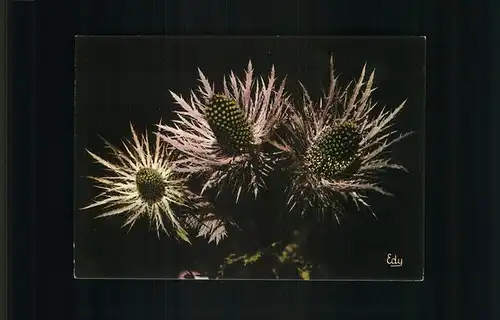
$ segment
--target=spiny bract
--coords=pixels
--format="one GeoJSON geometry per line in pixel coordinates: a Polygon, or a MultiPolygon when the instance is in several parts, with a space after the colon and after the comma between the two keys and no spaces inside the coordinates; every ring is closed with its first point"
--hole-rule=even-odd
{"type": "Polygon", "coordinates": [[[218,143],[224,151],[233,154],[237,154],[248,150],[252,142],[253,138],[251,126],[248,122],[242,109],[237,105],[235,101],[221,94],[216,94],[210,101],[205,111],[205,115],[211,128],[215,135],[218,143]]]}
{"type": "Polygon", "coordinates": [[[308,151],[305,157],[305,163],[307,168],[313,173],[325,178],[332,178],[337,174],[343,172],[351,167],[355,162],[362,137],[354,123],[347,122],[328,129],[317,140],[308,151]]]}

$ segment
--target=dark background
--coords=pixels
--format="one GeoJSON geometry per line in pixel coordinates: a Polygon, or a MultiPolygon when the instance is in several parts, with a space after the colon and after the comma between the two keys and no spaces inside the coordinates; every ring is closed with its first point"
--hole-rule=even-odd
{"type": "Polygon", "coordinates": [[[168,319],[220,317],[230,319],[273,315],[277,318],[304,319],[319,318],[378,319],[499,319],[498,278],[493,277],[498,267],[498,243],[493,245],[494,228],[498,228],[498,218],[494,215],[492,186],[499,179],[492,175],[492,124],[498,122],[498,112],[492,113],[498,102],[498,66],[495,42],[499,35],[498,3],[484,0],[447,2],[410,0],[406,1],[389,1],[383,5],[372,1],[295,1],[253,1],[246,3],[218,0],[203,3],[196,1],[122,1],[118,6],[115,1],[100,0],[15,1],[9,2],[9,72],[10,80],[8,193],[9,199],[9,316],[18,319],[168,319]],[[80,281],[73,280],[72,242],[73,198],[73,122],[74,34],[265,35],[428,35],[427,47],[426,226],[426,275],[423,283],[338,283],[210,282],[80,281]]]}
{"type": "MultiPolygon", "coordinates": [[[[425,42],[424,38],[295,38],[291,37],[253,38],[234,37],[227,39],[217,37],[179,38],[145,37],[77,37],[76,42],[75,158],[75,267],[77,277],[137,277],[141,278],[174,277],[183,269],[190,267],[190,255],[198,255],[201,260],[217,260],[209,248],[196,244],[194,250],[164,237],[159,241],[154,233],[148,233],[148,221],[142,221],[127,234],[128,228],[121,229],[122,217],[94,220],[100,209],[80,211],[100,192],[86,176],[100,176],[104,171],[85,153],[85,148],[106,157],[108,153],[100,137],[119,146],[123,137],[130,137],[129,122],[133,123],[139,130],[154,130],[160,118],[167,122],[175,105],[168,89],[185,96],[199,84],[197,68],[201,68],[210,81],[220,86],[222,76],[232,70],[241,76],[250,58],[257,74],[266,77],[274,62],[278,77],[287,76],[288,87],[300,102],[298,80],[302,81],[311,94],[316,97],[328,86],[330,54],[334,54],[336,71],[342,87],[359,76],[364,63],[368,63],[367,78],[372,69],[376,69],[374,100],[382,107],[394,108],[407,98],[407,104],[396,121],[394,129],[417,132],[392,148],[393,160],[407,167],[411,172],[392,172],[383,176],[384,186],[396,195],[388,198],[375,195],[369,200],[379,220],[368,213],[349,212],[340,227],[335,226],[318,238],[313,248],[318,254],[328,256],[336,278],[387,279],[421,279],[423,275],[423,150],[424,130],[425,42]],[[386,264],[387,252],[404,258],[404,267],[395,269],[386,264]]],[[[253,208],[239,207],[239,215],[254,215],[253,208]]],[[[272,201],[274,198],[262,198],[258,201],[272,201]]],[[[232,241],[231,235],[226,241],[232,241]]]]}

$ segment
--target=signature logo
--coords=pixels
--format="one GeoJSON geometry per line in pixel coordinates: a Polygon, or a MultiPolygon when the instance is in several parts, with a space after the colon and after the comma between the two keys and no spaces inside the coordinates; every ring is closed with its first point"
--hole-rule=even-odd
{"type": "Polygon", "coordinates": [[[388,253],[386,259],[386,263],[391,267],[402,267],[403,265],[403,259],[402,257],[398,257],[396,254],[388,253]]]}

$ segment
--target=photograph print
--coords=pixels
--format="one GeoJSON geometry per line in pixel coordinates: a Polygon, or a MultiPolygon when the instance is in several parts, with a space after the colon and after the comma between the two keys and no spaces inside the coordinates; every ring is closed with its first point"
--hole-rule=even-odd
{"type": "Polygon", "coordinates": [[[234,280],[385,280],[422,281],[424,273],[425,37],[218,37],[109,36],[77,36],[75,40],[74,255],[74,278],[234,280]]]}

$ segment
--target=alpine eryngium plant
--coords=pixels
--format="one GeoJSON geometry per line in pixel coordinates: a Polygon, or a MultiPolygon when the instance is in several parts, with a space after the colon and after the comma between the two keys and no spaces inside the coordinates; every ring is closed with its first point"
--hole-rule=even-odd
{"type": "Polygon", "coordinates": [[[403,108],[405,101],[394,109],[375,111],[376,104],[372,99],[374,71],[366,79],[366,64],[362,70],[359,79],[344,88],[338,86],[332,58],[330,65],[330,84],[328,89],[319,100],[312,99],[306,88],[302,85],[302,100],[290,113],[286,134],[282,135],[283,149],[288,151],[294,160],[294,164],[291,169],[290,181],[287,187],[289,210],[298,210],[302,214],[309,212],[318,212],[322,216],[331,212],[337,220],[344,210],[342,200],[352,200],[358,209],[362,206],[369,209],[368,192],[372,191],[385,195],[392,195],[380,185],[383,179],[381,175],[386,169],[406,170],[401,164],[393,163],[389,155],[388,148],[411,133],[401,133],[394,128],[394,119],[403,108]]]}
{"type": "Polygon", "coordinates": [[[185,241],[189,242],[187,234],[175,212],[174,208],[188,205],[190,193],[185,184],[186,180],[175,173],[173,163],[174,156],[171,150],[167,149],[165,144],[161,143],[159,135],[155,139],[155,146],[151,147],[147,134],[140,136],[136,133],[131,124],[132,141],[124,140],[122,150],[104,140],[113,160],[107,160],[87,150],[92,158],[107,169],[108,174],[100,177],[88,177],[96,182],[96,187],[103,190],[90,205],[82,209],[88,209],[96,207],[101,208],[102,212],[97,218],[118,215],[125,215],[126,219],[123,226],[132,227],[139,218],[144,217],[148,218],[152,226],[158,234],[162,232],[170,234],[169,230],[173,230],[177,236],[185,241]]]}
{"type": "Polygon", "coordinates": [[[106,160],[89,151],[92,158],[108,169],[109,175],[92,178],[103,191],[88,208],[101,208],[100,217],[123,214],[127,217],[123,225],[131,227],[142,216],[147,217],[158,233],[173,230],[178,237],[191,243],[188,233],[208,240],[207,256],[221,258],[209,263],[214,278],[296,278],[309,279],[329,270],[324,261],[317,261],[308,253],[310,234],[315,231],[317,218],[331,213],[337,220],[346,210],[344,202],[350,200],[359,208],[371,209],[368,198],[370,192],[391,195],[382,186],[384,170],[406,170],[403,166],[392,161],[388,148],[409,134],[395,129],[395,119],[403,108],[404,102],[395,108],[379,110],[372,99],[374,71],[367,78],[365,65],[358,80],[345,87],[339,87],[331,60],[329,88],[319,99],[314,99],[303,85],[300,99],[294,101],[286,91],[284,80],[278,84],[273,66],[267,78],[255,78],[251,62],[240,79],[232,72],[224,78],[218,92],[199,69],[200,86],[186,97],[170,92],[179,109],[174,120],[167,124],[159,123],[154,147],[149,146],[147,135],[139,137],[132,128],[132,141],[125,140],[122,151],[106,142],[114,160],[106,160]],[[226,193],[234,198],[231,209],[218,206],[216,197],[221,193],[226,193]],[[238,201],[244,192],[252,195],[249,202],[238,201]],[[273,234],[264,236],[265,231],[273,230],[273,234]],[[284,173],[287,180],[278,180],[284,173]],[[297,210],[301,215],[289,214],[297,210]],[[207,195],[206,190],[216,191],[207,195]],[[277,175],[269,179],[271,172],[277,175]]]}
{"type": "Polygon", "coordinates": [[[272,137],[277,127],[285,117],[289,104],[289,97],[285,91],[285,79],[278,85],[273,66],[267,80],[255,78],[251,62],[249,62],[244,77],[239,78],[232,72],[223,81],[222,90],[219,94],[203,73],[199,70],[200,83],[197,92],[191,91],[190,98],[186,99],[181,96],[171,92],[176,103],[180,106],[181,110],[176,112],[178,117],[173,123],[158,126],[164,140],[179,151],[181,158],[176,162],[179,171],[204,177],[203,190],[215,188],[218,193],[222,191],[224,186],[228,186],[234,192],[236,203],[243,192],[251,192],[256,199],[259,192],[266,187],[265,177],[278,164],[280,151],[266,148],[267,143],[272,137]]]}

